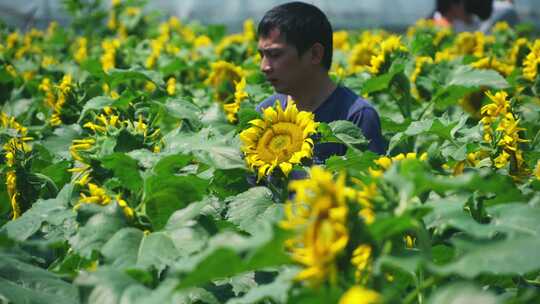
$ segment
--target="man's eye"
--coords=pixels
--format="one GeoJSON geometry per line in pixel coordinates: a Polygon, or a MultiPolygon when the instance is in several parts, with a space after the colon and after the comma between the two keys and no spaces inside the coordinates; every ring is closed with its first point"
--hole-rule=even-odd
{"type": "Polygon", "coordinates": [[[279,51],[269,51],[267,55],[268,57],[272,58],[276,58],[280,56],[281,54],[281,52],[279,51]]]}

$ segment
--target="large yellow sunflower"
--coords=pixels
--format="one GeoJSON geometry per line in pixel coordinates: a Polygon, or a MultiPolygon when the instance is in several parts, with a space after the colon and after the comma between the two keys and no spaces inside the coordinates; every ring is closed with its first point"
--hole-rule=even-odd
{"type": "Polygon", "coordinates": [[[354,191],[345,185],[345,175],[341,173],[335,182],[331,172],[327,171],[320,167],[312,167],[310,174],[310,179],[292,181],[288,187],[296,193],[294,200],[286,202],[285,209],[285,220],[280,224],[285,229],[292,230],[298,233],[296,237],[287,241],[286,246],[291,252],[293,259],[304,266],[303,270],[297,274],[296,280],[306,281],[312,285],[317,285],[327,280],[335,283],[337,272],[336,258],[345,248],[349,239],[349,233],[347,227],[347,215],[349,211],[346,200],[354,197],[354,191]]]}
{"type": "Polygon", "coordinates": [[[251,170],[257,170],[259,180],[266,175],[270,175],[277,166],[287,176],[294,164],[299,164],[303,158],[311,158],[313,149],[314,143],[310,136],[316,133],[318,123],[314,122],[314,114],[310,112],[298,111],[296,105],[291,100],[284,111],[278,101],[274,107],[267,107],[263,113],[263,119],[257,119],[250,121],[251,127],[241,132],[240,137],[243,143],[242,150],[244,152],[246,161],[251,170]]]}

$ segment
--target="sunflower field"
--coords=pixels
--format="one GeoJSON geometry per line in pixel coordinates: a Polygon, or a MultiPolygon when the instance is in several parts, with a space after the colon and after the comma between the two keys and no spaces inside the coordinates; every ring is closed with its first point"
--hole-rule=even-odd
{"type": "Polygon", "coordinates": [[[423,20],[399,35],[380,30],[335,31],[332,78],[369,100],[378,110],[388,147],[386,156],[368,152],[361,131],[350,122],[319,123],[291,103],[284,109],[277,105],[258,113],[254,107],[274,92],[259,70],[255,22],[247,19],[241,33],[227,34],[225,27],[164,18],[142,10],[142,1],[114,1],[107,10],[99,2],[64,1],[73,18],[69,27],[52,22],[46,30],[19,31],[0,25],[0,303],[230,303],[540,303],[540,42],[525,27],[517,30],[499,22],[491,34],[450,32],[423,20]],[[330,157],[324,164],[312,165],[313,145],[327,142],[347,145],[347,155],[330,157]]]}

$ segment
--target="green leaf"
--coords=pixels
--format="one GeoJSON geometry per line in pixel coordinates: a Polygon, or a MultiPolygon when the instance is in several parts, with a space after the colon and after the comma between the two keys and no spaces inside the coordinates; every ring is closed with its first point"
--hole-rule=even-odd
{"type": "Polygon", "coordinates": [[[495,89],[504,89],[509,86],[506,80],[497,72],[493,70],[482,70],[474,69],[469,66],[460,66],[454,70],[452,70],[448,76],[447,86],[460,86],[469,88],[474,87],[474,88],[489,87],[495,89]]]}
{"type": "Polygon", "coordinates": [[[130,69],[111,69],[108,73],[111,84],[111,87],[116,87],[120,83],[132,80],[144,80],[151,81],[158,86],[163,86],[164,82],[160,73],[153,71],[146,70],[139,68],[132,68],[130,69]]]}
{"type": "Polygon", "coordinates": [[[72,159],[69,150],[73,139],[79,138],[82,131],[79,125],[73,124],[74,125],[62,126],[54,130],[53,135],[48,137],[40,143],[40,144],[48,150],[58,158],[63,159],[72,159]]]}
{"type": "Polygon", "coordinates": [[[71,166],[71,163],[67,161],[63,161],[50,165],[39,171],[40,173],[50,178],[55,184],[57,188],[61,188],[70,181],[71,175],[68,170],[71,166]]]}
{"type": "Polygon", "coordinates": [[[238,137],[234,137],[234,132],[226,134],[215,134],[216,131],[209,129],[204,129],[199,132],[194,134],[190,133],[183,133],[176,130],[167,135],[164,139],[166,144],[163,152],[167,154],[181,153],[186,154],[192,153],[197,160],[218,169],[238,169],[236,168],[246,169],[245,164],[240,151],[240,141],[238,137]]]}
{"type": "Polygon", "coordinates": [[[197,128],[201,128],[201,110],[196,106],[192,103],[180,98],[173,99],[168,99],[164,106],[167,115],[169,115],[178,120],[188,120],[191,124],[197,128]]]}
{"type": "Polygon", "coordinates": [[[349,121],[343,120],[333,121],[329,125],[335,137],[337,137],[340,141],[348,146],[359,144],[367,144],[368,141],[364,138],[363,134],[359,127],[355,124],[349,121]]]}
{"type": "Polygon", "coordinates": [[[369,229],[374,238],[379,241],[390,238],[393,236],[401,234],[408,230],[414,229],[418,224],[412,219],[408,217],[402,216],[404,217],[395,217],[379,218],[372,224],[368,226],[369,229]]]}
{"type": "Polygon", "coordinates": [[[254,187],[245,192],[241,193],[234,197],[228,199],[229,208],[226,217],[227,219],[237,225],[242,229],[250,233],[255,233],[259,228],[262,220],[263,221],[275,222],[282,217],[282,205],[275,204],[272,199],[272,193],[268,188],[262,187],[254,187]]]}
{"type": "Polygon", "coordinates": [[[81,123],[84,118],[89,111],[94,110],[101,111],[104,107],[108,106],[112,106],[115,102],[115,100],[109,97],[103,96],[97,96],[87,101],[84,106],[79,117],[78,123],[81,123]]]}
{"type": "Polygon", "coordinates": [[[268,226],[262,225],[259,233],[251,238],[244,238],[234,234],[228,233],[219,234],[212,238],[208,248],[199,254],[182,260],[175,264],[175,270],[188,274],[180,281],[179,288],[184,288],[193,286],[197,286],[215,279],[221,279],[234,276],[249,271],[271,267],[279,266],[289,262],[289,257],[284,253],[283,244],[288,237],[289,233],[275,228],[273,232],[269,231],[268,226]]]}
{"type": "Polygon", "coordinates": [[[92,256],[93,251],[99,251],[108,240],[119,230],[124,227],[124,221],[114,215],[103,213],[97,213],[90,218],[84,226],[79,229],[78,233],[69,239],[69,243],[74,250],[82,256],[88,258],[92,256]]]}
{"type": "Polygon", "coordinates": [[[439,110],[446,110],[450,106],[457,105],[460,100],[469,94],[479,90],[475,87],[470,87],[454,85],[442,88],[437,92],[433,98],[433,102],[435,103],[435,107],[439,110]]]}
{"type": "Polygon", "coordinates": [[[429,119],[418,121],[412,122],[404,133],[409,136],[416,136],[422,134],[434,134],[438,136],[443,139],[452,140],[451,132],[454,127],[459,123],[455,122],[443,122],[441,119],[438,118],[434,119],[429,119]]]}
{"type": "Polygon", "coordinates": [[[479,242],[476,240],[462,240],[456,239],[453,242],[458,252],[463,252],[459,258],[455,261],[446,265],[429,267],[434,271],[441,274],[456,274],[466,278],[473,278],[483,274],[506,275],[523,275],[530,272],[540,270],[540,261],[537,255],[540,250],[540,238],[536,237],[521,237],[523,238],[509,239],[486,242],[479,242]]]}
{"type": "Polygon", "coordinates": [[[6,232],[8,237],[20,241],[28,239],[40,229],[44,223],[48,223],[59,226],[74,220],[75,215],[69,206],[73,189],[73,185],[67,184],[60,192],[56,198],[47,200],[39,199],[29,210],[22,214],[22,216],[15,220],[9,222],[2,227],[0,231],[6,232]]]}
{"type": "Polygon", "coordinates": [[[0,253],[0,295],[5,299],[12,303],[47,303],[70,304],[80,302],[77,288],[66,282],[56,275],[48,271],[21,260],[19,255],[0,253]]]}
{"type": "Polygon", "coordinates": [[[115,233],[102,247],[101,252],[105,258],[107,264],[120,269],[132,267],[136,265],[138,257],[140,244],[144,234],[141,230],[129,227],[128,228],[124,228],[115,233]]]}
{"type": "Polygon", "coordinates": [[[462,283],[455,283],[439,288],[429,299],[428,304],[445,304],[464,303],[489,304],[504,303],[498,300],[496,296],[491,292],[483,290],[473,284],[464,282],[462,283]]]}
{"type": "Polygon", "coordinates": [[[326,168],[335,172],[339,172],[345,170],[352,176],[358,176],[367,171],[369,167],[371,167],[375,164],[372,162],[380,157],[380,156],[370,151],[359,152],[349,149],[345,156],[331,156],[326,162],[326,168]]]}
{"type": "Polygon", "coordinates": [[[289,291],[294,282],[293,280],[299,270],[298,268],[294,267],[280,269],[279,275],[274,279],[272,283],[257,286],[252,288],[241,297],[232,299],[227,302],[227,304],[244,304],[259,303],[266,299],[270,299],[278,303],[287,303],[289,291]]]}
{"type": "Polygon", "coordinates": [[[115,176],[118,177],[123,184],[123,186],[130,190],[134,193],[136,193],[142,190],[143,182],[139,172],[138,165],[137,161],[133,159],[127,155],[122,153],[114,153],[101,159],[102,163],[104,167],[113,171],[115,176]]]}
{"type": "Polygon", "coordinates": [[[190,203],[201,200],[210,182],[193,175],[177,176],[176,171],[180,168],[184,167],[191,158],[183,155],[175,155],[164,158],[155,165],[154,174],[146,179],[144,185],[144,201],[146,205],[146,211],[156,231],[163,228],[172,214],[177,210],[182,209],[190,203]]]}

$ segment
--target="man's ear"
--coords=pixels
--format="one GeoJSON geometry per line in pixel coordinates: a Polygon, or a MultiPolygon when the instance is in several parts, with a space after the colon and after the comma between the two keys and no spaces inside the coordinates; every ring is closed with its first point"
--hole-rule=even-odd
{"type": "Polygon", "coordinates": [[[311,63],[315,65],[321,64],[322,60],[323,62],[324,51],[325,53],[324,47],[323,45],[319,43],[315,43],[311,48],[310,55],[311,53],[311,63]]]}

